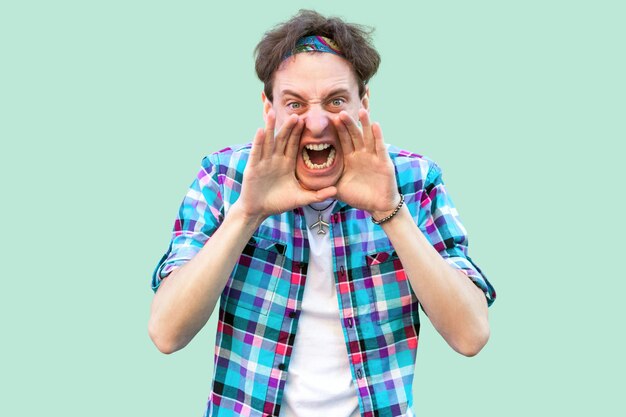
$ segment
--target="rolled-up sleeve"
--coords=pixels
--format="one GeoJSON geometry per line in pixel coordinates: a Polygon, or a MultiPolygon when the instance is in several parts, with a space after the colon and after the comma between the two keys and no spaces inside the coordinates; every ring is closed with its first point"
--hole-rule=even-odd
{"type": "Polygon", "coordinates": [[[466,230],[461,221],[457,210],[443,182],[441,168],[433,161],[426,178],[420,201],[420,207],[419,226],[433,246],[450,265],[460,270],[468,276],[484,293],[489,307],[495,301],[496,292],[484,273],[479,267],[468,255],[468,238],[466,230]]]}
{"type": "Polygon", "coordinates": [[[165,278],[175,269],[181,266],[190,260],[197,254],[217,228],[223,218],[223,202],[218,179],[218,162],[211,159],[217,155],[211,155],[203,158],[199,172],[189,187],[179,209],[177,217],[174,223],[171,240],[168,249],[157,264],[152,275],[151,289],[156,292],[161,282],[165,278]]]}

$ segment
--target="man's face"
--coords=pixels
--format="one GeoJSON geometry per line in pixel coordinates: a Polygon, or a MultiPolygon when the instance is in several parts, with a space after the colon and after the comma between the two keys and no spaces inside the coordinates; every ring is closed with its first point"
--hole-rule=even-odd
{"type": "Polygon", "coordinates": [[[318,190],[336,184],[343,173],[343,155],[337,131],[330,119],[337,117],[340,111],[344,110],[358,122],[358,110],[362,107],[368,108],[368,93],[363,99],[359,98],[357,82],[350,63],[335,54],[321,52],[317,53],[304,52],[296,54],[284,61],[274,75],[273,88],[273,104],[263,96],[265,114],[273,107],[276,117],[276,133],[280,129],[287,118],[292,114],[297,114],[304,122],[296,164],[296,177],[303,187],[310,190],[318,190]]]}

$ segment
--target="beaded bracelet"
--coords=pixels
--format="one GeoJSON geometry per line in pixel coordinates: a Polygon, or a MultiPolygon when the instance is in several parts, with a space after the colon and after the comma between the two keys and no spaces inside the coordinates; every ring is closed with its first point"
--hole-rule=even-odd
{"type": "Polygon", "coordinates": [[[372,222],[377,225],[379,225],[389,220],[394,216],[395,216],[402,206],[404,202],[404,196],[401,192],[400,195],[401,199],[398,205],[391,214],[387,216],[380,220],[375,220],[372,216],[371,218],[372,222]]]}

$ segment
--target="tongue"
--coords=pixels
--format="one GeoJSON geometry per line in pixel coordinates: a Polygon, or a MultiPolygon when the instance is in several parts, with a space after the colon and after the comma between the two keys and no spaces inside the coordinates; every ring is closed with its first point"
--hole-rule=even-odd
{"type": "Polygon", "coordinates": [[[312,163],[320,165],[326,162],[328,158],[330,151],[332,148],[330,147],[323,150],[319,151],[318,151],[307,149],[307,152],[312,163]]]}

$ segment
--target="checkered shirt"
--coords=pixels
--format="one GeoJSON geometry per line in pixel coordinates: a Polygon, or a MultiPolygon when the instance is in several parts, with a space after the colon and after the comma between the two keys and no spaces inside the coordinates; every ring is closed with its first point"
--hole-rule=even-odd
{"type": "MultiPolygon", "coordinates": [[[[268,217],[255,232],[243,251],[221,295],[214,361],[213,382],[204,417],[249,416],[278,416],[294,344],[309,262],[309,246],[303,208],[268,217]]],[[[331,214],[329,231],[332,244],[334,278],[343,333],[349,357],[350,369],[357,391],[361,417],[412,415],[412,388],[420,324],[417,299],[394,248],[381,227],[372,223],[368,213],[338,201],[331,214]]],[[[203,158],[200,170],[187,191],[174,224],[171,242],[167,251],[158,263],[152,277],[152,289],[156,292],[162,279],[192,258],[213,234],[240,194],[244,169],[250,153],[250,144],[226,148],[203,158]]],[[[405,195],[405,203],[422,233],[449,264],[465,273],[485,293],[487,305],[491,305],[496,297],[495,290],[477,265],[468,255],[468,238],[457,211],[444,185],[441,168],[428,157],[408,152],[389,145],[388,151],[394,163],[399,191],[405,195]]]]}

